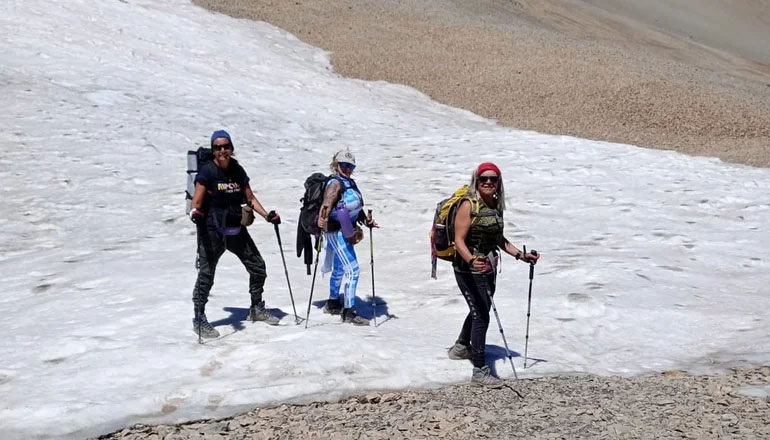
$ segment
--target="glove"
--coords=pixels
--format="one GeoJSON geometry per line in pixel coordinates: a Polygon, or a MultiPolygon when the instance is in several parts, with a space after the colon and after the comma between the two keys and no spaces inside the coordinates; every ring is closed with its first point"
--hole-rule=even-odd
{"type": "Polygon", "coordinates": [[[205,219],[203,212],[196,208],[191,211],[190,214],[191,221],[197,225],[200,225],[204,223],[205,219]]]}
{"type": "Polygon", "coordinates": [[[271,210],[268,214],[266,218],[266,221],[274,224],[277,225],[281,224],[281,220],[279,214],[278,214],[273,210],[271,210]]]}

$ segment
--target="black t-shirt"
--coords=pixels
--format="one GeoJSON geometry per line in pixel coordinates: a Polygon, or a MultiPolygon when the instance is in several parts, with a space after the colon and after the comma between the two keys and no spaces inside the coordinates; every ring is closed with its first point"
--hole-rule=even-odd
{"type": "Polygon", "coordinates": [[[203,206],[207,214],[207,225],[219,228],[239,225],[241,216],[241,205],[245,199],[244,191],[250,180],[245,171],[235,159],[231,159],[227,169],[222,169],[212,162],[205,164],[199,171],[194,182],[199,182],[206,187],[206,195],[203,206]]]}

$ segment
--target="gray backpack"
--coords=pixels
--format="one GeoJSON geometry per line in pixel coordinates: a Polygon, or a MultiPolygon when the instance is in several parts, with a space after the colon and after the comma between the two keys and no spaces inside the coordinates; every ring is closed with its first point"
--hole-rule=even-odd
{"type": "Polygon", "coordinates": [[[205,163],[213,160],[213,151],[209,148],[201,147],[196,150],[189,150],[187,153],[187,188],[185,194],[186,202],[185,213],[189,215],[191,208],[192,197],[195,191],[195,180],[198,172],[205,163]]]}

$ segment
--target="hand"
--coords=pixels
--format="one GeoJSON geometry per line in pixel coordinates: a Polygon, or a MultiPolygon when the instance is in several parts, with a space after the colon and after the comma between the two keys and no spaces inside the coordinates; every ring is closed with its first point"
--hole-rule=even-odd
{"type": "Polygon", "coordinates": [[[478,273],[486,273],[491,271],[492,267],[487,258],[483,257],[476,256],[471,259],[470,264],[472,271],[478,273]]]}
{"type": "Polygon", "coordinates": [[[318,227],[322,230],[325,230],[328,222],[328,219],[322,218],[324,217],[319,216],[317,223],[318,227]]]}
{"type": "Polygon", "coordinates": [[[364,224],[367,227],[371,229],[372,228],[379,228],[378,223],[373,220],[374,219],[370,216],[365,219],[364,224]]]}
{"type": "Polygon", "coordinates": [[[540,256],[536,251],[532,251],[521,255],[520,259],[527,263],[534,264],[536,264],[540,256]]]}
{"type": "Polygon", "coordinates": [[[271,210],[266,217],[266,221],[272,223],[272,224],[277,225],[281,224],[281,220],[279,215],[273,210],[271,210]]]}
{"type": "Polygon", "coordinates": [[[196,208],[196,209],[191,210],[190,215],[190,217],[191,221],[197,225],[202,225],[205,221],[205,217],[203,213],[203,212],[196,208]]]}

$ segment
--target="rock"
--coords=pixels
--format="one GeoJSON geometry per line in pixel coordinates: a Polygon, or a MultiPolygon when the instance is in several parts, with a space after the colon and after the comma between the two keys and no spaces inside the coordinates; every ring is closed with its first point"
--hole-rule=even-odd
{"type": "Polygon", "coordinates": [[[385,403],[390,402],[394,402],[398,400],[399,396],[395,393],[387,393],[382,395],[381,402],[385,403]]]}
{"type": "Polygon", "coordinates": [[[403,422],[396,424],[396,429],[398,429],[400,431],[409,431],[412,427],[413,426],[409,423],[403,422]]]}
{"type": "Polygon", "coordinates": [[[720,418],[720,421],[727,424],[732,425],[737,423],[739,419],[738,418],[735,414],[729,413],[725,413],[727,414],[723,414],[720,418]]]}
{"type": "Polygon", "coordinates": [[[373,392],[332,403],[318,402],[306,405],[282,405],[255,410],[227,420],[194,422],[186,425],[135,426],[104,437],[111,440],[127,439],[148,440],[157,438],[166,440],[312,438],[357,438],[397,440],[404,438],[574,438],[664,438],[673,436],[698,439],[723,437],[746,438],[770,438],[766,416],[770,406],[765,400],[745,397],[733,391],[762,381],[760,369],[753,369],[726,376],[691,376],[683,374],[674,381],[664,375],[630,378],[569,376],[520,381],[531,397],[523,403],[510,393],[477,393],[475,388],[463,384],[432,390],[383,393],[373,392]]]}
{"type": "Polygon", "coordinates": [[[163,439],[165,439],[175,432],[175,429],[165,425],[161,425],[157,427],[156,431],[159,437],[163,439]]]}

